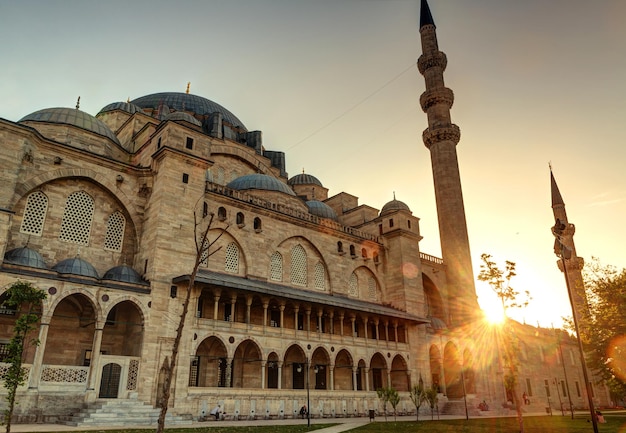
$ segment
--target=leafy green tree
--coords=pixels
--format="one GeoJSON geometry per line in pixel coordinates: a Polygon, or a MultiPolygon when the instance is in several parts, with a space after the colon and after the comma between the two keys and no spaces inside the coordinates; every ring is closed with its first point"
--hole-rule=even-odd
{"type": "Polygon", "coordinates": [[[419,421],[419,410],[422,404],[426,401],[426,397],[424,385],[421,375],[419,380],[418,385],[413,386],[410,392],[410,397],[412,401],[416,408],[416,420],[419,421]]]}
{"type": "Polygon", "coordinates": [[[393,409],[394,413],[394,421],[398,420],[397,419],[397,405],[398,405],[400,401],[400,397],[397,391],[393,388],[389,388],[389,402],[391,405],[393,409]]]}
{"type": "Polygon", "coordinates": [[[609,388],[614,399],[622,399],[626,397],[626,328],[626,269],[619,270],[612,266],[603,266],[596,257],[591,262],[586,264],[583,272],[583,276],[589,302],[589,314],[584,317],[580,330],[585,349],[588,366],[601,377],[609,388]]]}
{"type": "Polygon", "coordinates": [[[519,300],[522,294],[511,286],[511,279],[516,275],[515,270],[516,266],[514,262],[505,261],[505,270],[501,270],[492,259],[491,255],[482,253],[480,271],[477,279],[488,283],[496,295],[501,301],[503,310],[504,320],[502,327],[502,353],[504,364],[509,368],[504,378],[504,386],[511,395],[516,409],[520,432],[524,433],[524,428],[522,412],[522,403],[518,391],[519,352],[519,340],[515,334],[513,324],[507,313],[510,308],[522,308],[527,306],[530,299],[529,292],[525,290],[523,300],[519,300]]]}
{"type": "Polygon", "coordinates": [[[386,406],[388,402],[390,402],[393,392],[398,393],[391,387],[385,387],[381,388],[377,388],[377,395],[378,397],[381,401],[383,405],[383,410],[386,422],[387,420],[387,413],[386,406]]]}
{"type": "Polygon", "coordinates": [[[438,408],[438,391],[437,387],[433,384],[430,388],[426,389],[424,393],[426,403],[427,401],[431,410],[431,420],[435,419],[434,418],[434,414],[435,408],[438,408]]]}
{"type": "Polygon", "coordinates": [[[30,338],[30,332],[36,330],[40,317],[42,302],[47,296],[45,292],[37,288],[30,283],[18,280],[9,287],[5,293],[6,297],[2,307],[17,310],[17,318],[13,330],[13,335],[8,345],[6,361],[10,366],[2,376],[4,387],[8,390],[7,397],[8,407],[4,412],[4,422],[6,426],[6,432],[10,433],[12,416],[15,408],[17,388],[25,383],[27,372],[22,366],[25,348],[29,344],[38,345],[40,341],[36,338],[30,338]]]}

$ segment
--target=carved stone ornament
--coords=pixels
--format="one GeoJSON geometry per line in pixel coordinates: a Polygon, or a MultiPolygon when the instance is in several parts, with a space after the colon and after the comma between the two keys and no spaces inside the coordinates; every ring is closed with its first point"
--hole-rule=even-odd
{"type": "Polygon", "coordinates": [[[419,57],[417,65],[419,72],[423,75],[426,70],[435,67],[440,67],[444,71],[447,65],[447,59],[446,54],[440,51],[435,52],[437,53],[427,53],[423,54],[419,57]]]}
{"type": "Polygon", "coordinates": [[[428,128],[424,131],[422,135],[424,143],[428,149],[434,144],[445,141],[452,141],[455,145],[459,143],[460,137],[460,129],[457,125],[451,124],[450,125],[443,127],[432,129],[428,128]]]}

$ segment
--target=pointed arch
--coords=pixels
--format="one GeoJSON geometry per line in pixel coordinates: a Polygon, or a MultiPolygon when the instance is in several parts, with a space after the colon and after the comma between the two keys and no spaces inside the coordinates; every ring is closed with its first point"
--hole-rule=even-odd
{"type": "Polygon", "coordinates": [[[444,373],[445,385],[448,398],[458,398],[463,397],[462,383],[461,378],[461,362],[457,346],[453,342],[449,342],[445,345],[444,352],[444,373]]]}

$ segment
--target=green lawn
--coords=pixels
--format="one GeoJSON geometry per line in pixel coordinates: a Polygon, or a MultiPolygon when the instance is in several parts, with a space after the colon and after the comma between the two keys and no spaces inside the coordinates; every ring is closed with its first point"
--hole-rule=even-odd
{"type": "MultiPolygon", "coordinates": [[[[445,420],[435,421],[425,420],[418,423],[413,421],[394,422],[393,417],[389,417],[389,422],[382,421],[372,422],[361,427],[350,431],[354,433],[412,433],[416,432],[433,433],[514,433],[519,431],[516,418],[479,418],[467,420],[445,420]]],[[[569,417],[556,416],[550,417],[546,416],[534,417],[524,417],[525,433],[593,433],[592,423],[587,422],[588,417],[579,416],[573,420],[569,417]]],[[[276,425],[228,427],[220,427],[216,426],[191,428],[175,428],[167,429],[166,433],[303,433],[327,427],[335,424],[312,424],[309,430],[305,424],[300,425],[276,425]]],[[[626,433],[626,414],[612,415],[605,412],[607,424],[599,424],[599,433],[626,433]]],[[[82,432],[76,431],[72,433],[153,433],[155,428],[136,430],[95,430],[82,432]]]]}

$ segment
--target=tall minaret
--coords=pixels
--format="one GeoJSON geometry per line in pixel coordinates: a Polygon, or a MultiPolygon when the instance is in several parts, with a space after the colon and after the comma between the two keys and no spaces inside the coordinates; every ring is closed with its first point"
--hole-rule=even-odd
{"type": "Polygon", "coordinates": [[[454,99],[453,92],[444,85],[443,73],[447,64],[446,55],[438,49],[436,29],[427,1],[421,0],[420,32],[423,53],[418,60],[418,69],[425,79],[426,91],[420,96],[420,103],[428,119],[428,127],[423,133],[423,140],[431,155],[442,254],[446,269],[448,292],[449,326],[461,326],[476,318],[480,310],[477,302],[460,178],[456,150],[460,137],[460,128],[451,122],[450,112],[454,99]]]}
{"type": "Polygon", "coordinates": [[[573,238],[575,231],[575,225],[569,223],[565,209],[565,205],[551,169],[550,170],[551,196],[553,213],[555,220],[555,225],[553,228],[553,233],[556,237],[555,242],[555,252],[560,258],[557,263],[560,270],[564,272],[568,289],[571,293],[576,313],[579,318],[585,317],[589,310],[588,303],[584,287],[582,272],[584,264],[584,259],[577,256],[573,238]]]}

